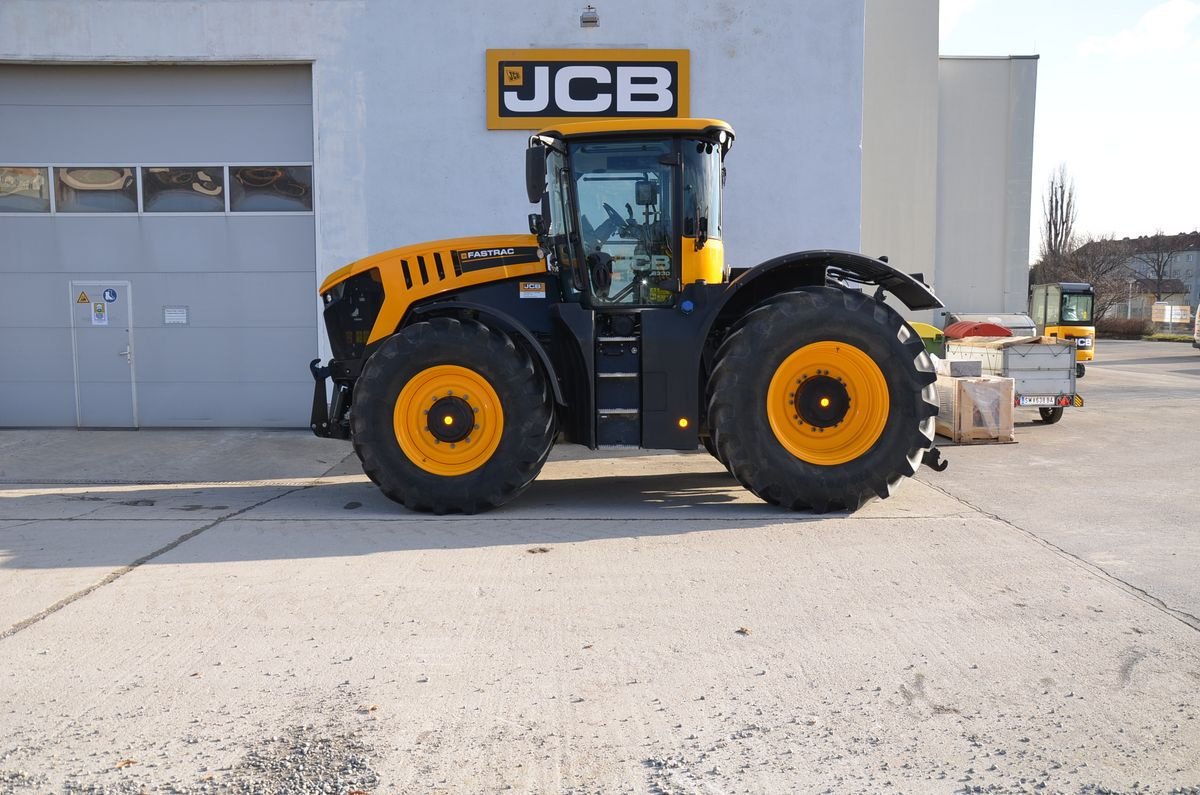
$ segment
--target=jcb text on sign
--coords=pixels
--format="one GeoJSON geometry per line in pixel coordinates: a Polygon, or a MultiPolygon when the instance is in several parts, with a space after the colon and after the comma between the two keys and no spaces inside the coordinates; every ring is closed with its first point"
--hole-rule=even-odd
{"type": "Polygon", "coordinates": [[[533,129],[549,123],[620,117],[680,117],[688,114],[688,50],[488,50],[488,126],[492,129],[533,129]]]}

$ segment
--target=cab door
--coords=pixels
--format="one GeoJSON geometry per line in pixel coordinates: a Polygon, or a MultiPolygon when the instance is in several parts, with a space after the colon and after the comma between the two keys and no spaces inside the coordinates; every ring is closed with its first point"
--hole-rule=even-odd
{"type": "Polygon", "coordinates": [[[1057,338],[1060,334],[1060,318],[1062,303],[1062,290],[1060,285],[1056,284],[1045,285],[1045,329],[1043,333],[1049,336],[1057,338]]]}
{"type": "Polygon", "coordinates": [[[1030,301],[1030,314],[1035,324],[1036,332],[1040,335],[1045,334],[1045,315],[1046,285],[1035,285],[1033,289],[1030,301]]]}

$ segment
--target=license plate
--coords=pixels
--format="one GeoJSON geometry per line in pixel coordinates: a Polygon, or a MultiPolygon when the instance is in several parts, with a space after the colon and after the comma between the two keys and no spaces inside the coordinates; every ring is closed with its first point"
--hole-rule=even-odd
{"type": "Polygon", "coordinates": [[[1056,406],[1058,401],[1057,396],[1020,396],[1019,401],[1019,406],[1056,406]]]}

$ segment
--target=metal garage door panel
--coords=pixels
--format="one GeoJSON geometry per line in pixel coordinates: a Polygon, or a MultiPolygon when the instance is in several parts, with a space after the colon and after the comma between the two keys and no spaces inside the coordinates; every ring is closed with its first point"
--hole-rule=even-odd
{"type": "Polygon", "coordinates": [[[55,106],[22,109],[20,125],[6,125],[5,133],[13,149],[27,155],[20,162],[133,164],[140,163],[272,162],[281,163],[312,160],[312,108],[292,106],[252,107],[105,107],[79,108],[55,106]],[[72,153],[69,159],[63,156],[64,151],[72,153]]]}
{"type": "Polygon", "coordinates": [[[13,162],[148,163],[194,163],[206,161],[303,162],[312,160],[311,76],[308,66],[217,67],[195,66],[46,66],[0,65],[0,105],[15,106],[6,116],[15,118],[19,107],[20,124],[6,124],[5,156],[13,162]]]}
{"type": "Polygon", "coordinates": [[[218,261],[222,272],[302,271],[315,275],[315,230],[312,216],[304,214],[260,216],[216,215],[212,217],[180,216],[145,216],[142,221],[142,260],[137,269],[143,271],[167,272],[186,271],[200,272],[213,270],[218,261]]]}
{"type": "Polygon", "coordinates": [[[225,104],[248,105],[311,105],[312,98],[309,68],[305,65],[220,66],[216,65],[48,65],[8,64],[0,67],[0,95],[22,105],[95,104],[99,96],[112,105],[149,105],[208,106],[225,104]]]}
{"type": "MultiPolygon", "coordinates": [[[[174,329],[184,336],[206,328],[260,329],[265,328],[316,329],[313,320],[316,298],[315,273],[258,272],[209,274],[187,273],[146,273],[135,276],[139,299],[135,321],[138,328],[164,326],[163,307],[184,306],[188,309],[187,326],[174,329]]],[[[249,335],[243,344],[254,347],[256,341],[249,335]]],[[[259,350],[263,356],[274,355],[268,350],[259,350]]]]}
{"type": "MultiPolygon", "coordinates": [[[[71,317],[64,305],[62,275],[39,277],[48,284],[42,293],[32,292],[28,283],[21,284],[19,294],[26,297],[49,293],[57,298],[59,310],[50,317],[42,310],[27,328],[8,325],[9,318],[0,312],[0,391],[0,427],[23,426],[74,426],[76,415],[75,383],[73,366],[71,317]],[[51,319],[57,322],[57,328],[39,324],[51,319]]],[[[32,309],[41,307],[34,299],[13,302],[25,314],[33,315],[32,309]]]]}

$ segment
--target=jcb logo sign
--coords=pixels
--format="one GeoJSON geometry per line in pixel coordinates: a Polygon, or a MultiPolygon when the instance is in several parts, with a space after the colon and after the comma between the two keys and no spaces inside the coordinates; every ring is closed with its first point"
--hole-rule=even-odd
{"type": "Polygon", "coordinates": [[[617,117],[679,117],[688,115],[689,62],[687,50],[488,50],[488,129],[533,129],[558,122],[617,117]]]}

